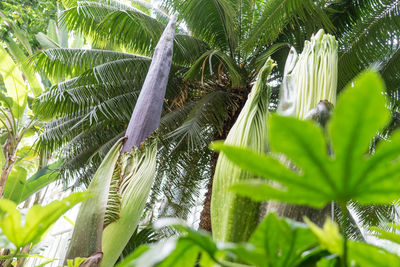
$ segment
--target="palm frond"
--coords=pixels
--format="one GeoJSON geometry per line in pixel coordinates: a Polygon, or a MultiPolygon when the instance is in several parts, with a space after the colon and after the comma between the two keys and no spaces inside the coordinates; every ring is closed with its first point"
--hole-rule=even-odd
{"type": "Polygon", "coordinates": [[[237,46],[236,17],[236,13],[237,1],[219,0],[189,0],[185,1],[175,0],[164,0],[162,5],[172,13],[177,13],[178,19],[179,20],[185,23],[194,36],[210,44],[214,47],[225,51],[229,51],[232,56],[237,46]]]}
{"type": "Polygon", "coordinates": [[[166,11],[159,7],[149,1],[141,0],[131,0],[133,7],[137,8],[147,13],[148,14],[155,13],[156,16],[165,20],[166,21],[168,21],[169,17],[168,13],[166,11]]]}
{"type": "MultiPolygon", "coordinates": [[[[95,46],[103,47],[111,45],[117,45],[124,48],[144,55],[151,56],[168,20],[164,19],[160,21],[141,11],[128,6],[118,7],[101,2],[87,1],[82,1],[76,6],[66,10],[60,20],[71,29],[79,31],[86,35],[92,40],[95,46]]],[[[175,37],[174,58],[175,63],[184,65],[189,64],[208,49],[208,45],[204,42],[196,38],[184,34],[180,34],[175,37]]]]}
{"type": "Polygon", "coordinates": [[[158,241],[163,237],[160,233],[148,226],[146,227],[141,229],[137,228],[128,242],[120,256],[119,261],[123,260],[124,258],[129,256],[131,253],[135,251],[135,249],[142,245],[154,243],[158,241]]]}
{"type": "Polygon", "coordinates": [[[368,67],[373,63],[377,63],[383,61],[388,61],[396,53],[399,47],[398,37],[400,33],[400,1],[384,0],[372,0],[359,2],[359,9],[362,14],[361,18],[350,24],[339,40],[339,79],[338,88],[341,89],[354,77],[362,70],[368,67]]]}
{"type": "Polygon", "coordinates": [[[133,58],[129,59],[121,59],[102,64],[88,70],[84,73],[77,77],[54,86],[36,100],[33,106],[33,110],[43,118],[52,118],[56,116],[63,116],[72,113],[77,113],[81,110],[85,110],[94,105],[99,104],[108,99],[120,94],[131,92],[135,90],[140,90],[150,63],[150,59],[140,58],[133,58]]]}
{"type": "Polygon", "coordinates": [[[82,74],[87,70],[106,63],[118,60],[131,59],[137,58],[138,59],[142,59],[149,62],[152,59],[144,56],[114,51],[95,49],[79,49],[57,48],[53,49],[48,49],[37,53],[30,58],[30,63],[34,68],[50,77],[57,78],[64,78],[70,76],[75,77],[82,74]]]}
{"type": "Polygon", "coordinates": [[[105,46],[107,42],[131,44],[133,49],[135,49],[143,54],[149,54],[149,52],[155,45],[163,30],[164,25],[153,18],[142,12],[129,6],[122,5],[115,5],[106,1],[84,1],[76,3],[78,4],[66,10],[61,17],[61,23],[70,29],[79,31],[90,38],[96,46],[105,46]],[[118,39],[123,37],[123,41],[118,39]]]}
{"type": "Polygon", "coordinates": [[[240,71],[241,71],[232,58],[228,56],[222,52],[218,50],[209,50],[199,57],[196,61],[186,73],[184,78],[187,80],[195,80],[203,82],[206,77],[208,79],[216,75],[219,80],[225,74],[221,71],[225,68],[229,74],[230,79],[233,87],[243,87],[245,84],[245,78],[240,71]]]}
{"type": "Polygon", "coordinates": [[[65,160],[65,161],[61,169],[60,176],[65,185],[79,186],[83,184],[88,185],[92,176],[101,162],[105,155],[104,152],[108,152],[110,146],[114,145],[117,139],[125,134],[124,125],[118,122],[113,124],[107,122],[105,123],[100,123],[91,129],[82,132],[77,135],[65,146],[60,151],[61,155],[65,160]],[[119,132],[120,128],[124,131],[119,132]]]}
{"type": "Polygon", "coordinates": [[[209,50],[209,45],[199,39],[193,37],[185,34],[176,34],[175,37],[173,62],[185,66],[191,66],[205,51],[209,50]]]}
{"type": "MultiPolygon", "coordinates": [[[[198,146],[192,150],[188,150],[187,144],[170,141],[167,145],[163,145],[158,153],[158,158],[157,179],[152,189],[152,193],[148,202],[146,211],[150,216],[150,221],[153,221],[160,217],[178,217],[186,220],[188,216],[199,203],[201,189],[211,176],[210,160],[211,152],[207,146],[198,146]]],[[[214,135],[213,131],[209,131],[208,135],[204,136],[206,145],[213,139],[214,135]]]]}
{"type": "Polygon", "coordinates": [[[354,211],[356,215],[359,220],[359,223],[362,227],[367,228],[373,226],[382,226],[390,222],[392,222],[400,216],[396,210],[396,205],[373,205],[363,206],[353,202],[350,206],[354,211]]]}
{"type": "Polygon", "coordinates": [[[398,47],[398,48],[395,52],[391,54],[390,58],[381,64],[382,66],[381,73],[385,81],[387,88],[389,92],[400,89],[400,83],[399,85],[400,77],[400,71],[399,73],[400,65],[400,47],[398,47]]]}
{"type": "Polygon", "coordinates": [[[267,59],[273,55],[273,54],[282,49],[287,48],[285,49],[290,49],[290,47],[289,43],[276,43],[265,49],[262,50],[264,51],[260,51],[257,56],[253,57],[253,59],[250,63],[250,65],[254,65],[254,70],[258,72],[262,67],[265,63],[267,59]]]}
{"type": "Polygon", "coordinates": [[[307,25],[308,22],[312,22],[311,31],[314,31],[319,28],[324,28],[329,32],[334,30],[334,27],[328,17],[320,7],[314,3],[316,1],[306,0],[302,1],[294,0],[267,0],[255,3],[258,17],[255,19],[247,39],[241,46],[247,51],[251,51],[259,44],[268,45],[278,37],[281,32],[288,24],[300,25],[307,25]]]}
{"type": "Polygon", "coordinates": [[[93,2],[98,3],[112,7],[118,9],[126,9],[131,7],[127,5],[122,3],[121,1],[115,0],[89,0],[85,1],[75,0],[61,0],[61,1],[63,5],[66,9],[78,6],[80,4],[83,2],[93,2]]]}
{"type": "Polygon", "coordinates": [[[229,117],[229,112],[234,104],[229,92],[219,90],[209,93],[196,102],[192,109],[185,120],[180,126],[170,133],[168,137],[178,141],[178,143],[185,141],[184,143],[188,143],[189,148],[195,149],[193,148],[200,146],[207,146],[206,140],[205,136],[209,135],[210,131],[214,132],[217,131],[221,133],[224,121],[229,117]]]}

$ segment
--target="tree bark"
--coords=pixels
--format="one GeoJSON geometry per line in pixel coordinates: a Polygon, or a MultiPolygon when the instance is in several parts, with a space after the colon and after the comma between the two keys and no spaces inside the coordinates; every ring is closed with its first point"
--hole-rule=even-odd
{"type": "Polygon", "coordinates": [[[209,182],[207,187],[207,191],[203,206],[203,209],[201,213],[200,220],[199,228],[206,231],[211,232],[212,232],[211,219],[211,215],[210,210],[211,206],[212,192],[213,178],[215,171],[218,156],[217,152],[212,154],[210,165],[211,163],[211,174],[209,182]]]}

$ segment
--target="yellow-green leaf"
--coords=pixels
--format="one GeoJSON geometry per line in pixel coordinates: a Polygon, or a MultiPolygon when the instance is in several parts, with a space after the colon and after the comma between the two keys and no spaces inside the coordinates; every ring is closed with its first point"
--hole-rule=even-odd
{"type": "Polygon", "coordinates": [[[20,71],[15,63],[6,50],[0,45],[0,73],[3,78],[5,86],[7,90],[7,95],[13,99],[14,104],[12,108],[13,113],[14,117],[19,118],[21,117],[25,108],[27,101],[27,92],[25,83],[20,71]]]}

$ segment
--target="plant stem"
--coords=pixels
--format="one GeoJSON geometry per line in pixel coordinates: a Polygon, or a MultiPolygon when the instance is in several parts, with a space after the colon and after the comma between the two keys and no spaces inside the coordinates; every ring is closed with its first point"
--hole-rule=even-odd
{"type": "Polygon", "coordinates": [[[21,248],[16,248],[15,252],[14,253],[10,259],[8,261],[6,267],[10,267],[12,263],[13,259],[18,253],[20,249],[21,248]]]}
{"type": "Polygon", "coordinates": [[[348,253],[347,249],[348,251],[347,245],[348,247],[348,243],[347,241],[348,239],[346,231],[347,227],[347,223],[349,216],[349,212],[347,208],[346,203],[342,203],[340,204],[343,217],[342,231],[343,239],[343,254],[341,258],[341,263],[342,267],[346,267],[348,266],[347,261],[348,253]]]}

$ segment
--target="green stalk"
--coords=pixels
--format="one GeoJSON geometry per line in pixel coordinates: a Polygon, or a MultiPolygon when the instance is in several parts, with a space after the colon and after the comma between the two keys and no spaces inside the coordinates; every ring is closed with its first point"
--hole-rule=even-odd
{"type": "Polygon", "coordinates": [[[7,263],[6,267],[8,267],[12,266],[12,263],[13,259],[18,253],[20,249],[21,248],[16,248],[15,252],[13,253],[11,257],[7,262],[7,263]]]}

